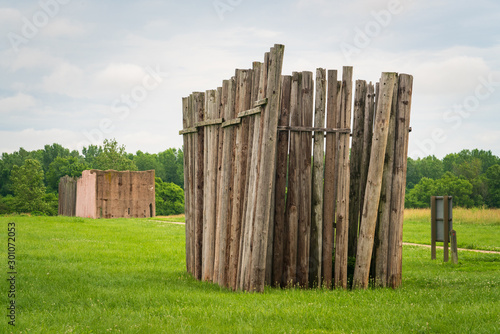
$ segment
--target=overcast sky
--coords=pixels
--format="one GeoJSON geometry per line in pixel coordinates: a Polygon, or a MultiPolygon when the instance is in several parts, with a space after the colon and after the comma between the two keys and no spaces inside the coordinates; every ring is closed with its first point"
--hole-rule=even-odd
{"type": "Polygon", "coordinates": [[[171,147],[181,148],[183,138],[177,134],[182,127],[182,98],[193,92],[216,88],[233,75],[235,68],[250,68],[253,61],[262,61],[265,52],[276,43],[285,44],[284,75],[295,71],[314,71],[318,67],[341,70],[346,65],[354,66],[354,78],[376,82],[383,71],[413,74],[414,82],[409,156],[416,158],[434,154],[438,157],[465,149],[484,149],[500,155],[500,0],[354,0],[348,1],[302,0],[289,1],[213,0],[182,1],[158,0],[129,1],[65,0],[0,0],[0,152],[13,152],[22,147],[30,151],[55,142],[72,149],[102,143],[103,138],[114,138],[130,152],[141,151],[155,153],[171,147]]]}

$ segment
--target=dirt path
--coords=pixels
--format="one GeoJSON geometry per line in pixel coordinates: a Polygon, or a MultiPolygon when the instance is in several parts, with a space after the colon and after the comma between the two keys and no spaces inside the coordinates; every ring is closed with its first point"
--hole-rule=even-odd
{"type": "Polygon", "coordinates": [[[185,225],[185,223],[179,222],[171,222],[167,221],[155,220],[150,219],[149,221],[157,222],[162,223],[174,224],[181,225],[185,225]]]}
{"type": "MultiPolygon", "coordinates": [[[[468,251],[482,253],[496,254],[500,254],[500,252],[496,251],[478,250],[470,249],[458,248],[459,251],[468,251]]],[[[431,248],[431,245],[417,244],[413,243],[409,243],[403,242],[403,245],[417,246],[431,248]]],[[[444,249],[443,248],[443,246],[436,246],[436,248],[444,249]]]]}

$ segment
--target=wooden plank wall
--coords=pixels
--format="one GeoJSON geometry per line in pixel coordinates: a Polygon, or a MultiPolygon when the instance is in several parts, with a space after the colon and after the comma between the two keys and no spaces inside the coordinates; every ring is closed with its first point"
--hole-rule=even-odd
{"type": "Polygon", "coordinates": [[[77,183],[77,178],[66,175],[60,179],[58,187],[59,201],[58,211],[58,215],[67,216],[75,216],[76,212],[76,205],[77,183]]]}
{"type": "Polygon", "coordinates": [[[221,87],[201,93],[194,93],[183,99],[183,117],[186,226],[186,269],[197,279],[214,282],[229,289],[263,292],[265,285],[284,287],[367,288],[371,276],[377,286],[398,287],[401,283],[402,226],[409,122],[412,87],[412,76],[383,73],[380,85],[357,79],[353,92],[353,67],[344,67],[339,82],[336,70],[317,69],[315,81],[312,72],[295,72],[290,76],[281,76],[284,45],[275,45],[265,56],[263,62],[254,62],[251,69],[237,70],[232,78],[224,80],[221,87]],[[356,268],[348,268],[348,257],[356,257],[356,268]]]}

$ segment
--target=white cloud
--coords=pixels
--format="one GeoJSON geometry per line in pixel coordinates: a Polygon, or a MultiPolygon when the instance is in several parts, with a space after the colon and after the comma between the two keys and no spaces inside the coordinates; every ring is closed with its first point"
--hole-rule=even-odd
{"type": "Polygon", "coordinates": [[[3,26],[8,25],[6,26],[16,25],[19,23],[22,16],[21,12],[19,10],[12,8],[0,8],[0,25],[3,26]]]}
{"type": "Polygon", "coordinates": [[[20,131],[0,131],[0,152],[5,152],[10,153],[19,150],[20,146],[29,151],[40,149],[46,144],[59,143],[62,145],[71,149],[76,149],[81,136],[76,132],[60,129],[38,130],[31,128],[20,131]]]}
{"type": "Polygon", "coordinates": [[[43,78],[42,86],[45,91],[51,93],[55,93],[75,98],[104,99],[113,99],[118,98],[123,94],[128,94],[134,86],[142,84],[144,79],[149,75],[143,67],[134,64],[118,63],[113,63],[109,64],[101,70],[97,70],[85,68],[81,68],[75,65],[67,63],[62,63],[50,74],[43,78]]]}
{"type": "Polygon", "coordinates": [[[108,65],[105,69],[95,74],[94,79],[99,86],[103,88],[108,87],[108,89],[115,90],[117,88],[120,90],[130,89],[132,85],[140,83],[147,74],[144,69],[139,66],[134,64],[117,63],[113,63],[108,65]]]}
{"type": "Polygon", "coordinates": [[[16,71],[22,69],[52,68],[63,62],[64,61],[60,58],[55,57],[46,51],[38,49],[30,48],[26,47],[21,49],[16,55],[16,57],[12,57],[10,63],[10,70],[16,71]]]}
{"type": "Polygon", "coordinates": [[[84,35],[86,31],[82,24],[68,20],[68,19],[63,18],[61,19],[54,19],[42,30],[42,34],[49,37],[56,37],[65,36],[72,37],[84,35]]]}
{"type": "Polygon", "coordinates": [[[145,151],[144,148],[147,147],[149,148],[149,153],[155,153],[163,151],[170,147],[179,147],[178,143],[173,143],[171,139],[173,139],[168,134],[158,133],[153,133],[146,131],[142,131],[138,132],[133,132],[125,134],[116,138],[119,143],[123,143],[126,147],[126,151],[130,153],[134,153],[139,150],[145,151]]]}
{"type": "Polygon", "coordinates": [[[427,94],[472,94],[478,83],[478,77],[486,75],[492,71],[482,58],[465,56],[456,56],[456,57],[439,60],[423,61],[420,65],[416,67],[414,75],[417,75],[425,80],[425,84],[420,86],[420,92],[427,94]]]}
{"type": "Polygon", "coordinates": [[[36,105],[37,103],[36,99],[29,95],[22,93],[18,93],[17,95],[0,99],[0,113],[7,113],[17,111],[25,111],[30,108],[36,105]]]}
{"type": "MultiPolygon", "coordinates": [[[[51,74],[43,78],[42,86],[46,92],[67,95],[71,97],[79,98],[87,96],[87,94],[84,89],[84,82],[85,72],[76,66],[68,63],[63,63],[51,74]]],[[[87,89],[91,87],[89,83],[87,83],[87,89]]]]}

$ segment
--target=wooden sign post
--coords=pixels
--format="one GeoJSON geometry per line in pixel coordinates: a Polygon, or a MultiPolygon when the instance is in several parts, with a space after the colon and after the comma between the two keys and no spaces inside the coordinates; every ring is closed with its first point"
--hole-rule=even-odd
{"type": "Polygon", "coordinates": [[[450,234],[452,230],[452,196],[432,196],[431,199],[431,259],[436,259],[436,242],[443,242],[444,250],[444,262],[448,262],[449,258],[449,253],[448,246],[450,239],[450,234]]]}

